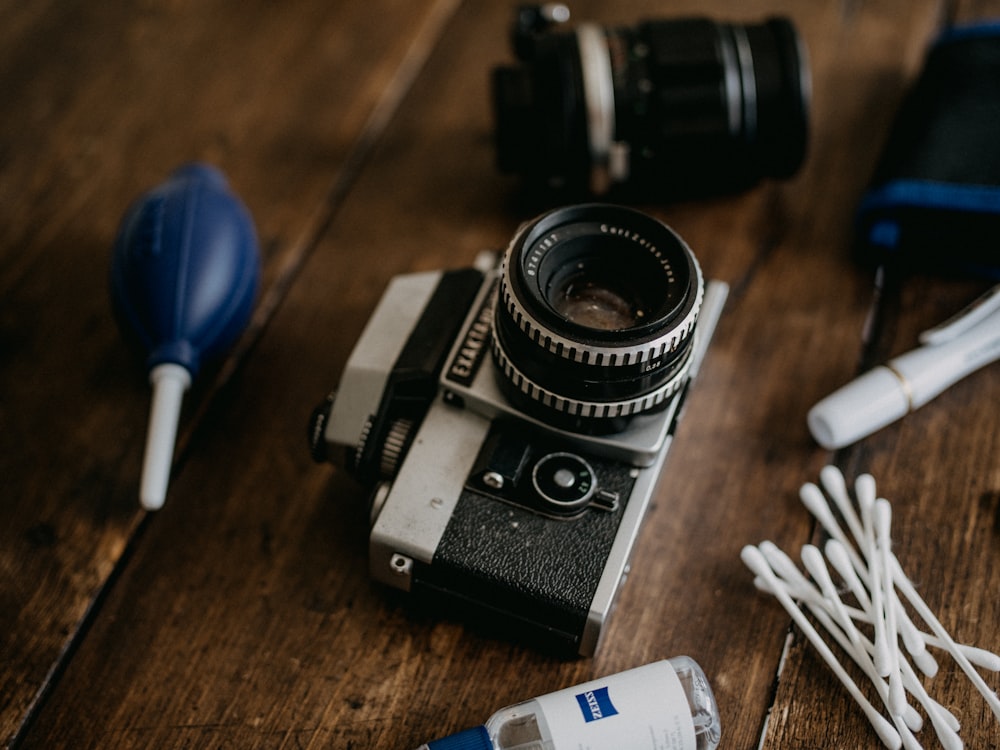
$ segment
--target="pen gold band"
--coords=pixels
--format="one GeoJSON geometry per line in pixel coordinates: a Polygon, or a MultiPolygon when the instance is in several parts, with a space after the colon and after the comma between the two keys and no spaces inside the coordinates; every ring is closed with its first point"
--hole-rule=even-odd
{"type": "Polygon", "coordinates": [[[890,363],[884,365],[899,381],[907,403],[907,413],[914,411],[913,391],[910,383],[904,375],[890,363]]]}

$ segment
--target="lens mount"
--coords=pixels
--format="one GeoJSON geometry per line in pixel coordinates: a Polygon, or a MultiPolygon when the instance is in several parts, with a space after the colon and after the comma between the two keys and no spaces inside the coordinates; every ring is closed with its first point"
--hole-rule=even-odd
{"type": "Polygon", "coordinates": [[[578,417],[601,419],[627,416],[654,408],[679,390],[687,375],[692,337],[704,291],[701,269],[687,245],[669,227],[642,213],[620,206],[590,204],[555,210],[522,227],[511,242],[504,259],[494,320],[494,354],[503,382],[519,401],[578,417]]]}

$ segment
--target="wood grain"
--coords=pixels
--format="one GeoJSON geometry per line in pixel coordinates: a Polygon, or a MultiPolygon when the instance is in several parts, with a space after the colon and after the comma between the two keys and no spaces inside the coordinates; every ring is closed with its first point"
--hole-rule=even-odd
{"type": "MultiPolygon", "coordinates": [[[[996,3],[852,2],[574,2],[575,18],[628,24],[644,16],[701,13],[736,22],[787,13],[805,38],[813,72],[813,123],[808,161],[796,178],[729,197],[641,207],[672,225],[691,245],[708,275],[730,283],[731,297],[688,405],[602,649],[594,660],[561,660],[415,609],[368,578],[366,493],[342,469],[311,462],[304,437],[310,409],[330,390],[387,281],[398,272],[467,266],[481,249],[501,248],[533,209],[520,202],[516,184],[494,172],[487,81],[491,66],[507,59],[507,2],[229,2],[96,7],[83,3],[6,5],[0,47],[0,175],[0,470],[6,490],[0,534],[0,734],[11,747],[273,747],[406,748],[477,723],[502,705],[652,660],[687,652],[707,669],[722,710],[725,748],[875,747],[864,718],[777,604],[756,592],[738,554],[743,545],[770,538],[795,556],[803,543],[822,540],[796,495],[831,460],[850,477],[870,471],[894,507],[896,552],[922,593],[957,638],[998,651],[1000,543],[1000,374],[986,367],[906,419],[849,449],[831,455],[815,446],[804,425],[807,408],[870,362],[910,349],[919,331],[950,315],[986,285],[975,281],[914,276],[885,290],[872,340],[863,335],[874,302],[872,274],[851,262],[852,216],[898,102],[944,17],[977,18],[1000,10],[996,3]],[[141,372],[121,344],[106,302],[107,253],[127,201],[185,159],[212,160],[224,169],[256,218],[264,256],[265,289],[252,329],[230,361],[213,369],[186,402],[182,441],[166,506],[153,516],[140,513],[135,498],[148,395],[141,372]]],[[[960,673],[943,660],[931,692],[959,715],[968,747],[997,748],[998,725],[960,673]]]]}
{"type": "MultiPolygon", "coordinates": [[[[374,139],[381,123],[369,121],[395,86],[413,47],[434,36],[449,3],[376,3],[361,11],[350,4],[300,3],[285,8],[200,2],[99,9],[83,2],[7,9],[4,27],[2,94],[5,116],[0,119],[0,280],[1,422],[0,471],[4,477],[2,654],[0,737],[12,738],[67,657],[79,629],[142,526],[135,499],[148,398],[143,375],[123,347],[110,315],[107,292],[110,246],[127,203],[183,161],[204,158],[221,166],[255,216],[264,255],[264,289],[283,291],[283,279],[309,249],[332,210],[327,202],[347,169],[356,171],[364,142],[374,139]]],[[[211,375],[185,402],[192,415],[206,404],[214,384],[211,375]]],[[[259,319],[277,302],[265,292],[259,319]]],[[[187,418],[182,443],[197,420],[187,418]]]]}

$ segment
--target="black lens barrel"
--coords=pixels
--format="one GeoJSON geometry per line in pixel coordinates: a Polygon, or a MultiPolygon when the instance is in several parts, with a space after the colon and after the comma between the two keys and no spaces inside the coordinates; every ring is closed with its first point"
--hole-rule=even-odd
{"type": "MultiPolygon", "coordinates": [[[[526,411],[558,424],[561,417],[597,428],[658,407],[680,389],[686,379],[694,330],[705,287],[697,261],[683,240],[662,223],[633,209],[605,204],[586,204],[554,210],[520,229],[504,257],[494,321],[494,354],[502,387],[510,400],[526,411]],[[589,315],[579,319],[558,304],[564,268],[589,277],[596,286],[606,282],[616,296],[633,305],[628,323],[617,329],[591,325],[589,315]]],[[[593,305],[604,304],[599,295],[593,305]]]]}
{"type": "Polygon", "coordinates": [[[522,175],[529,184],[595,193],[619,182],[633,189],[677,198],[747,189],[764,177],[785,178],[795,174],[805,157],[808,129],[809,77],[803,44],[789,19],[776,17],[759,24],[725,24],[702,18],[645,21],[632,28],[584,24],[572,31],[556,29],[539,32],[518,65],[495,68],[492,78],[497,162],[502,172],[522,175]],[[613,133],[610,154],[594,138],[595,107],[607,106],[613,133]],[[610,68],[610,101],[594,104],[592,76],[610,68]],[[595,170],[610,170],[610,180],[595,181],[595,170]]]}
{"type": "Polygon", "coordinates": [[[579,55],[575,34],[546,34],[538,37],[532,48],[533,66],[496,67],[492,74],[493,109],[495,120],[494,136],[497,164],[501,172],[528,176],[557,175],[562,182],[583,183],[589,171],[586,115],[579,55]]]}

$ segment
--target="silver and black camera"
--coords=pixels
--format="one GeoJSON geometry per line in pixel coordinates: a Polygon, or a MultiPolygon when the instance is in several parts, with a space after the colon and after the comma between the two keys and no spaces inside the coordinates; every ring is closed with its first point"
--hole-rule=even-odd
{"type": "Polygon", "coordinates": [[[521,226],[501,259],[463,270],[409,274],[394,278],[350,356],[335,394],[314,411],[310,443],[318,461],[344,450],[347,468],[372,488],[370,559],[372,577],[429,604],[434,612],[456,613],[558,653],[593,654],[628,568],[630,554],[668,451],[687,389],[701,361],[728,291],[720,281],[705,284],[697,260],[683,240],[664,224],[640,212],[620,206],[591,204],[557,209],[521,226]]]}

